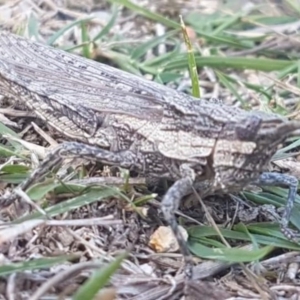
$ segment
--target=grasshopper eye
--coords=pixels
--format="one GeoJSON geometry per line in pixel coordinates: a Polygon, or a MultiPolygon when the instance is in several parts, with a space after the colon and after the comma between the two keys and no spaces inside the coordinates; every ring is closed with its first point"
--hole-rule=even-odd
{"type": "Polygon", "coordinates": [[[261,118],[255,115],[250,115],[242,121],[236,127],[235,131],[238,139],[243,140],[252,140],[256,138],[257,133],[261,126],[262,120],[261,118]]]}

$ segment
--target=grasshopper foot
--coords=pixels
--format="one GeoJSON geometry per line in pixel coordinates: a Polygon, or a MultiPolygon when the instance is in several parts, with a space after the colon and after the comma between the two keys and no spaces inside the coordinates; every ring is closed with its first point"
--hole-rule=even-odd
{"type": "Polygon", "coordinates": [[[300,232],[299,232],[287,227],[285,227],[282,225],[281,224],[281,228],[280,228],[283,235],[289,240],[293,242],[298,243],[300,242],[300,232]]]}
{"type": "Polygon", "coordinates": [[[265,172],[261,174],[260,178],[258,180],[259,185],[270,185],[268,186],[277,185],[284,186],[289,188],[288,196],[287,200],[280,225],[281,232],[283,233],[286,238],[294,242],[299,243],[300,233],[295,231],[288,227],[297,194],[298,182],[297,178],[293,176],[287,175],[286,174],[265,172]]]}

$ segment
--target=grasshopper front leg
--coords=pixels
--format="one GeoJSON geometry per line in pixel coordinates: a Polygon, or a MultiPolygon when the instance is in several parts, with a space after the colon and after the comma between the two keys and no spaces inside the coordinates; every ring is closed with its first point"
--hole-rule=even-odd
{"type": "Polygon", "coordinates": [[[299,242],[299,238],[300,234],[288,227],[296,197],[297,195],[298,181],[296,177],[285,174],[278,173],[272,172],[263,172],[257,180],[257,184],[261,185],[278,186],[276,185],[287,187],[289,188],[288,196],[281,222],[279,222],[281,231],[287,239],[291,240],[297,243],[299,242]]]}
{"type": "Polygon", "coordinates": [[[195,173],[193,169],[187,164],[183,164],[180,171],[182,178],[176,181],[169,189],[163,198],[161,206],[162,211],[165,219],[168,224],[171,228],[176,239],[179,245],[180,249],[185,261],[185,278],[186,282],[185,287],[185,294],[187,294],[186,290],[188,286],[188,282],[192,279],[193,275],[193,266],[191,254],[189,250],[186,242],[182,234],[179,229],[178,224],[176,220],[175,213],[179,207],[181,199],[185,196],[193,192],[193,184],[195,180],[195,173]]]}

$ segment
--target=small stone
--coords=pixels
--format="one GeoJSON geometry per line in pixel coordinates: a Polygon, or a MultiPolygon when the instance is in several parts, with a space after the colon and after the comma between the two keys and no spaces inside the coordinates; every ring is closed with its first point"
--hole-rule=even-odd
{"type": "MultiPolygon", "coordinates": [[[[162,226],[161,226],[150,236],[149,246],[157,252],[161,253],[164,252],[176,252],[179,250],[179,246],[177,241],[170,227],[162,226]]],[[[179,229],[184,238],[186,242],[188,238],[188,234],[186,230],[181,226],[179,226],[179,229]]]]}

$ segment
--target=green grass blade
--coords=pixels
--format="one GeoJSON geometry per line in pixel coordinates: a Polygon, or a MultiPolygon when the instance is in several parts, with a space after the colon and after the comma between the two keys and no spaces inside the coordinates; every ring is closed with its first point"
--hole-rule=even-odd
{"type": "Polygon", "coordinates": [[[143,16],[149,19],[157,22],[174,29],[179,29],[180,25],[177,23],[156,13],[154,13],[141,6],[135,4],[127,0],[108,0],[109,2],[119,4],[124,6],[138,14],[143,16]]]}
{"type": "MultiPolygon", "coordinates": [[[[281,70],[295,63],[296,62],[291,61],[271,59],[248,58],[230,57],[219,57],[217,56],[203,57],[195,56],[197,67],[204,67],[204,66],[218,69],[227,68],[231,68],[241,70],[247,69],[268,72],[281,70]]],[[[176,69],[184,69],[188,66],[186,58],[180,55],[177,60],[170,63],[166,65],[165,70],[168,71],[176,69]]]]}
{"type": "Polygon", "coordinates": [[[197,68],[195,59],[192,45],[189,37],[183,20],[181,16],[180,17],[180,21],[183,35],[188,54],[188,60],[187,58],[190,75],[190,76],[192,83],[192,95],[197,98],[200,98],[201,94],[200,95],[200,91],[197,68]]]}
{"type": "Polygon", "coordinates": [[[89,17],[81,19],[80,19],[73,22],[67,25],[56,32],[51,36],[48,38],[47,43],[49,45],[53,45],[58,38],[59,38],[66,32],[70,29],[85,22],[87,22],[91,20],[96,17],[89,17]]]}
{"type": "Polygon", "coordinates": [[[48,268],[58,264],[61,264],[67,262],[68,260],[72,260],[78,256],[74,255],[63,255],[65,256],[60,256],[52,258],[40,258],[28,261],[21,262],[15,263],[11,263],[6,265],[0,266],[0,276],[5,276],[16,273],[33,270],[40,269],[48,268]]]}
{"type": "Polygon", "coordinates": [[[95,272],[78,290],[73,297],[73,300],[83,300],[81,299],[89,300],[93,300],[95,296],[109,281],[111,277],[120,267],[123,260],[127,257],[127,253],[125,252],[119,256],[107,266],[102,268],[101,270],[95,272]]]}
{"type": "Polygon", "coordinates": [[[106,25],[103,28],[93,39],[93,40],[95,43],[98,39],[99,40],[108,34],[113,27],[117,19],[119,11],[119,9],[117,5],[112,5],[112,15],[110,19],[106,25]]]}

